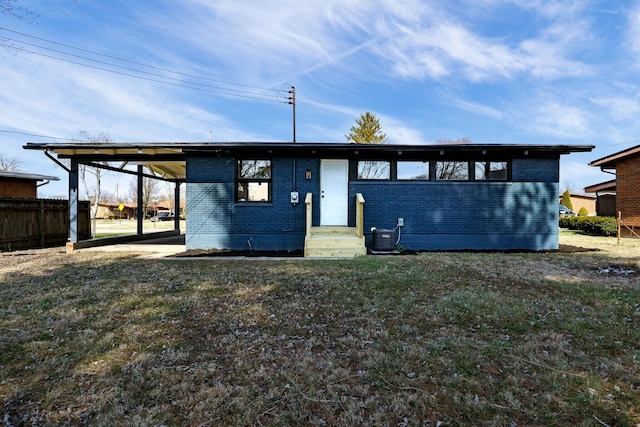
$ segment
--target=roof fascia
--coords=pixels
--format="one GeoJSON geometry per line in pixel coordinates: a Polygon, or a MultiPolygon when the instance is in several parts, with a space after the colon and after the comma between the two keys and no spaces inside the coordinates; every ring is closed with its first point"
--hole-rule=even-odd
{"type": "Polygon", "coordinates": [[[593,161],[588,164],[591,166],[598,166],[602,168],[615,169],[617,161],[624,160],[624,159],[640,155],[640,145],[639,145],[610,155],[593,161]]]}

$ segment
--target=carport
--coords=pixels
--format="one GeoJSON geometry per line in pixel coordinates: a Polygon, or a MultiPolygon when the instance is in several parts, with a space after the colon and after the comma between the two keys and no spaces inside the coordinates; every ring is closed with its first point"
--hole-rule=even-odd
{"type": "Polygon", "coordinates": [[[69,240],[67,244],[67,251],[72,252],[77,249],[173,236],[180,235],[180,216],[175,214],[173,230],[153,233],[143,233],[143,178],[149,178],[174,183],[174,212],[179,212],[180,204],[180,184],[186,180],[186,166],[183,149],[186,144],[174,143],[28,143],[22,148],[43,151],[45,155],[65,170],[69,176],[69,240]],[[101,239],[79,240],[79,169],[81,165],[137,176],[137,231],[134,235],[101,239]]]}

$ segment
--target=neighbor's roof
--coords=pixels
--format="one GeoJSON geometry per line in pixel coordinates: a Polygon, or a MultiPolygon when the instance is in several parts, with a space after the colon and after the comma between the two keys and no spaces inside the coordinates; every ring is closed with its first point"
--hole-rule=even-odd
{"type": "Polygon", "coordinates": [[[640,145],[621,151],[591,162],[588,164],[591,166],[598,166],[604,169],[615,169],[618,161],[640,156],[640,145]]]}
{"type": "Polygon", "coordinates": [[[607,192],[615,192],[616,190],[616,179],[608,181],[601,183],[592,185],[584,188],[584,191],[588,193],[607,192]]]}
{"type": "Polygon", "coordinates": [[[420,145],[329,143],[253,142],[240,142],[230,143],[161,142],[157,143],[28,143],[24,148],[54,153],[60,158],[73,158],[83,162],[120,161],[132,165],[144,165],[155,173],[183,181],[186,175],[186,155],[210,154],[214,153],[236,156],[299,156],[333,158],[350,157],[358,157],[372,159],[402,158],[407,159],[446,158],[452,156],[474,159],[484,156],[510,156],[556,156],[573,152],[590,152],[594,145],[497,144],[444,144],[420,145]]]}
{"type": "Polygon", "coordinates": [[[591,194],[586,194],[570,193],[570,196],[571,198],[586,199],[592,200],[597,198],[595,195],[591,194]]]}
{"type": "Polygon", "coordinates": [[[60,179],[57,177],[49,176],[37,174],[23,172],[11,171],[0,171],[0,178],[15,179],[21,180],[36,181],[57,181],[60,179]]]}

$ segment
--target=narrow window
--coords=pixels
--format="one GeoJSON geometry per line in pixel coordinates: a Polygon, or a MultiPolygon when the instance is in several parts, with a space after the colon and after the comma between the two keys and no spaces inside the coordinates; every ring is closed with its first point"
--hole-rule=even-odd
{"type": "Polygon", "coordinates": [[[237,165],[236,202],[271,202],[271,182],[272,178],[271,165],[271,160],[238,160],[237,165]]]}
{"type": "Polygon", "coordinates": [[[469,163],[460,161],[437,161],[436,164],[436,180],[443,180],[464,181],[469,180],[469,163]]]}
{"type": "Polygon", "coordinates": [[[486,180],[503,181],[508,179],[508,162],[504,161],[491,161],[487,162],[475,162],[475,180],[486,180]]]}
{"type": "Polygon", "coordinates": [[[390,180],[390,162],[386,161],[358,161],[357,176],[357,180],[390,180]]]}
{"type": "Polygon", "coordinates": [[[429,180],[429,162],[425,161],[424,162],[416,161],[397,161],[397,180],[429,180]]]}

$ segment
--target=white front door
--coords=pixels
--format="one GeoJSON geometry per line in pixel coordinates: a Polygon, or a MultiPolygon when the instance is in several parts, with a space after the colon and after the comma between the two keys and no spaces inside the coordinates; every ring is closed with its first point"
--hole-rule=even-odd
{"type": "Polygon", "coordinates": [[[321,191],[320,208],[320,226],[347,226],[348,222],[348,160],[335,160],[321,160],[320,171],[320,187],[321,191]]]}

